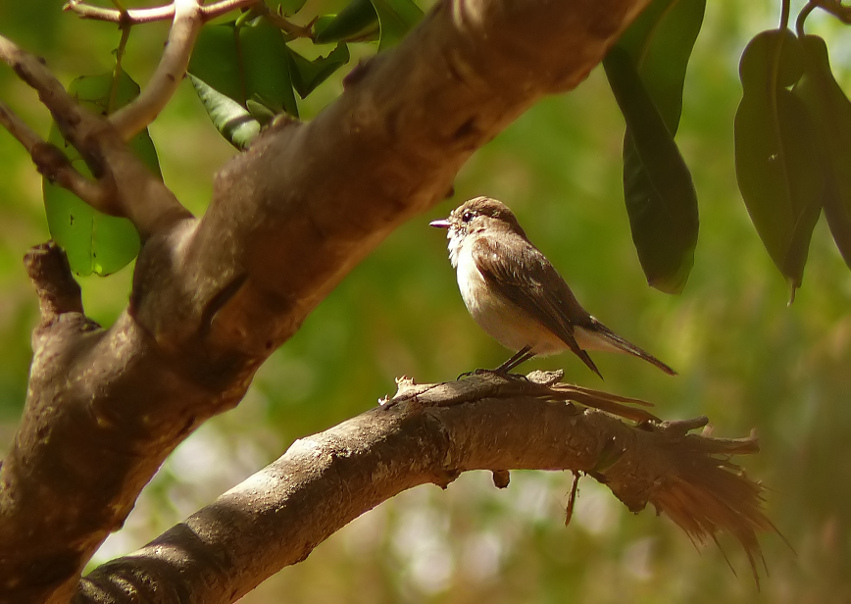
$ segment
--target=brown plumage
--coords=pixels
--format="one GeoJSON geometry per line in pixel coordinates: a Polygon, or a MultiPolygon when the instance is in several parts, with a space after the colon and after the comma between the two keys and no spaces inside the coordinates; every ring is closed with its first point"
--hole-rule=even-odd
{"type": "Polygon", "coordinates": [[[497,370],[508,371],[535,355],[549,355],[569,349],[598,375],[603,377],[586,350],[607,350],[627,353],[642,359],[673,375],[675,371],[654,356],[616,334],[588,313],[578,302],[567,284],[547,259],[528,239],[511,211],[499,201],[485,197],[477,197],[466,202],[454,210],[448,219],[432,222],[431,226],[448,229],[450,259],[457,272],[459,287],[467,309],[484,330],[501,343],[518,352],[497,370]]]}

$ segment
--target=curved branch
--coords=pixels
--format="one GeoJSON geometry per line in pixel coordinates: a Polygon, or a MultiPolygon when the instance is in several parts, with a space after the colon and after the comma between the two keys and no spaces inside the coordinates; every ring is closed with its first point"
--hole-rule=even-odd
{"type": "Polygon", "coordinates": [[[193,601],[217,604],[233,602],[281,568],[301,561],[321,542],[355,518],[406,489],[429,482],[445,487],[464,471],[489,470],[503,476],[511,469],[573,470],[588,473],[608,486],[633,513],[652,503],[662,512],[670,498],[688,497],[689,507],[673,518],[698,541],[711,540],[719,529],[734,532],[752,560],[761,555],[755,532],[775,530],[760,508],[762,487],[746,478],[728,456],[757,450],[754,438],[722,441],[682,433],[678,425],[629,426],[605,414],[550,400],[560,396],[558,389],[533,383],[474,377],[457,382],[419,387],[406,381],[400,388],[424,393],[390,408],[374,409],[329,430],[297,441],[282,457],[137,552],[105,564],[84,579],[75,603],[178,602],[177,593],[192,594],[193,601]]]}
{"type": "Polygon", "coordinates": [[[197,36],[204,21],[199,0],[174,0],[174,18],[160,63],[139,96],[128,104],[109,116],[109,121],[124,141],[128,141],[152,123],[167,104],[184,78],[189,61],[197,36]]]}
{"type": "MultiPolygon", "coordinates": [[[[121,24],[123,27],[173,19],[175,12],[175,7],[174,3],[165,6],[123,10],[111,9],[95,6],[87,3],[82,0],[70,0],[64,5],[63,10],[74,12],[84,19],[90,19],[121,24]]],[[[261,2],[261,0],[220,0],[211,4],[201,6],[200,9],[205,22],[213,19],[232,11],[248,7],[261,2]]]]}

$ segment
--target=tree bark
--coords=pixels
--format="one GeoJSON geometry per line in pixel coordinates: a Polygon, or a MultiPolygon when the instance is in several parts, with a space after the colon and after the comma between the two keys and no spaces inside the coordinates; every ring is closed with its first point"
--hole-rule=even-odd
{"type": "MultiPolygon", "coordinates": [[[[75,305],[43,306],[42,324],[34,338],[35,353],[24,417],[0,473],[0,599],[11,602],[65,602],[74,591],[82,569],[109,532],[119,529],[141,490],[173,448],[206,419],[239,403],[259,365],[296,331],[305,318],[342,278],[399,224],[432,206],[450,192],[454,176],[469,156],[543,95],[567,91],[579,84],[648,0],[446,0],[438,5],[400,46],[358,67],[347,77],[345,94],[310,123],[276,122],[248,150],[218,171],[209,210],[197,220],[174,208],[169,192],[135,165],[121,170],[133,172],[133,186],[123,186],[116,172],[122,207],[137,208],[145,217],[146,240],[137,262],[130,306],[106,331],[90,324],[75,305]],[[149,208],[163,208],[162,220],[151,219],[149,208]]],[[[43,273],[37,265],[55,252],[33,255],[31,273],[43,301],[53,286],[63,289],[67,275],[43,273]]],[[[87,139],[86,157],[109,159],[117,150],[118,135],[108,133],[87,139]]]]}
{"type": "MultiPolygon", "coordinates": [[[[688,434],[688,429],[705,425],[705,419],[684,423],[644,423],[634,426],[595,410],[584,410],[564,399],[611,404],[609,395],[541,381],[532,373],[526,381],[487,375],[439,385],[402,384],[394,403],[367,412],[326,431],[297,441],[281,458],[136,552],[103,565],[83,580],[75,603],[223,604],[233,602],[285,566],[303,561],[317,545],[349,522],[405,489],[429,482],[445,487],[465,470],[491,470],[498,487],[511,469],[571,470],[586,473],[606,484],[633,513],[642,510],[649,501],[661,512],[670,496],[685,493],[690,505],[689,521],[704,523],[706,531],[691,535],[699,542],[713,537],[716,530],[750,533],[772,528],[758,506],[761,489],[725,460],[732,454],[756,452],[755,439],[723,440],[688,434]],[[735,512],[728,516],[716,512],[726,506],[735,512]]],[[[621,410],[628,415],[636,410],[624,406],[621,410]]]]}

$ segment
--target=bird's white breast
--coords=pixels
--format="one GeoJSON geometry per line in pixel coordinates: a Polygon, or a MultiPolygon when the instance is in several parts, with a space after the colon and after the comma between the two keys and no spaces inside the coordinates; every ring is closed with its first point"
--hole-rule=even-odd
{"type": "Polygon", "coordinates": [[[560,352],[566,349],[565,343],[522,309],[490,287],[477,266],[469,245],[463,245],[465,240],[459,241],[455,248],[450,238],[450,257],[456,269],[459,289],[465,304],[472,317],[488,334],[506,347],[515,351],[530,345],[534,354],[545,355],[560,352]]]}

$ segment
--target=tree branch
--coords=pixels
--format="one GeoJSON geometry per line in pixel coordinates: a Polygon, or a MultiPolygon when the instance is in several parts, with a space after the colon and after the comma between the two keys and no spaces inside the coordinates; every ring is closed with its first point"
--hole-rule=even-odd
{"type": "Polygon", "coordinates": [[[75,170],[63,152],[43,139],[32,130],[15,114],[4,103],[0,102],[0,124],[18,140],[31,156],[39,172],[51,181],[69,190],[94,208],[104,211],[113,208],[113,199],[112,192],[100,182],[90,180],[75,170]]]}
{"type": "Polygon", "coordinates": [[[78,150],[97,179],[92,182],[75,171],[65,155],[55,146],[45,142],[36,143],[33,134],[21,130],[22,123],[7,111],[3,120],[20,134],[17,138],[27,148],[40,172],[58,184],[69,189],[94,208],[106,214],[129,217],[145,240],[155,232],[172,227],[191,216],[162,182],[155,178],[118,135],[116,129],[104,118],[85,109],[66,91],[41,60],[22,50],[9,40],[0,35],[0,58],[10,66],[21,79],[37,91],[42,102],[50,111],[63,137],[78,150]]]}
{"type": "Polygon", "coordinates": [[[157,116],[167,104],[184,78],[195,42],[203,22],[203,17],[199,0],[174,0],[174,17],[163,55],[159,64],[148,83],[137,98],[109,116],[109,121],[124,141],[128,141],[148,126],[157,116]]]}
{"type": "Polygon", "coordinates": [[[403,403],[370,411],[326,431],[297,441],[281,458],[138,551],[97,568],[83,582],[75,602],[119,603],[141,601],[164,604],[189,601],[219,604],[233,602],[281,568],[302,561],[320,543],[350,521],[402,491],[420,484],[433,483],[444,488],[464,471],[491,470],[498,475],[512,469],[574,470],[587,473],[608,486],[633,513],[642,510],[648,502],[664,513],[670,500],[688,498],[688,507],[679,508],[674,518],[698,542],[713,538],[717,530],[728,530],[738,537],[751,560],[761,555],[755,532],[775,530],[760,508],[762,487],[746,478],[728,456],[756,451],[755,439],[721,440],[683,433],[678,424],[629,426],[605,414],[552,400],[561,397],[560,388],[484,375],[450,383],[421,386],[402,382],[403,403]]]}
{"type": "MultiPolygon", "coordinates": [[[[175,3],[158,7],[121,10],[95,6],[87,3],[82,0],[69,0],[63,8],[63,10],[74,12],[84,19],[89,19],[117,23],[123,26],[144,24],[159,21],[173,19],[175,12],[175,3]]],[[[200,9],[205,22],[232,11],[241,9],[258,3],[262,0],[220,0],[211,4],[201,6],[200,9]]]]}
{"type": "Polygon", "coordinates": [[[164,185],[147,173],[108,124],[49,95],[54,85],[40,75],[36,88],[69,140],[116,185],[119,207],[143,230],[145,241],[136,266],[129,309],[106,331],[84,340],[72,355],[48,339],[43,353],[52,363],[34,364],[24,417],[0,472],[0,591],[16,602],[60,600],[76,586],[80,570],[109,532],[120,527],[140,491],[174,447],[206,419],[239,403],[260,363],[295,332],[308,314],[364,256],[402,222],[434,205],[449,191],[456,172],[473,153],[543,95],[569,90],[581,82],[648,0],[445,0],[397,47],[350,73],[344,95],[310,124],[280,123],[269,128],[247,152],[235,158],[217,174],[210,208],[200,222],[190,219],[164,185]],[[88,139],[66,119],[73,112],[97,130],[88,139]]]}

